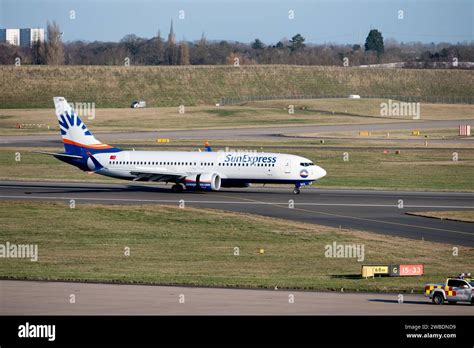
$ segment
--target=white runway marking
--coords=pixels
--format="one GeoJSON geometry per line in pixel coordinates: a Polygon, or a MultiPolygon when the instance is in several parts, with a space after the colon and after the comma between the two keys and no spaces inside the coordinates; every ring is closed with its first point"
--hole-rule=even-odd
{"type": "MultiPolygon", "coordinates": [[[[153,203],[172,203],[179,204],[181,200],[170,200],[148,199],[136,199],[114,198],[77,197],[39,196],[27,195],[29,196],[9,195],[0,195],[0,198],[31,199],[60,200],[67,200],[72,199],[76,200],[99,201],[137,202],[138,203],[142,202],[153,203]]],[[[185,203],[198,204],[198,203],[205,204],[235,204],[258,205],[282,205],[286,206],[290,202],[274,202],[252,201],[248,201],[244,202],[240,201],[233,201],[189,200],[183,199],[185,203]]],[[[398,204],[361,204],[317,203],[302,203],[294,202],[294,206],[330,206],[353,207],[389,207],[398,208],[398,204]]],[[[410,205],[404,204],[404,208],[399,210],[407,208],[422,208],[455,209],[474,209],[474,206],[458,206],[450,205],[446,206],[432,205],[410,205]]]]}

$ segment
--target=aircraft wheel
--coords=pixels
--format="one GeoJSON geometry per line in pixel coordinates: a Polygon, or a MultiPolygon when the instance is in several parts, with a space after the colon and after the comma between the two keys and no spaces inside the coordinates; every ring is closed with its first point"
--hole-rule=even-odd
{"type": "Polygon", "coordinates": [[[183,192],[183,186],[180,184],[176,184],[174,185],[173,185],[171,189],[173,191],[171,192],[178,193],[183,192]]]}
{"type": "Polygon", "coordinates": [[[300,189],[299,188],[295,188],[293,191],[294,194],[300,194],[300,189]]]}

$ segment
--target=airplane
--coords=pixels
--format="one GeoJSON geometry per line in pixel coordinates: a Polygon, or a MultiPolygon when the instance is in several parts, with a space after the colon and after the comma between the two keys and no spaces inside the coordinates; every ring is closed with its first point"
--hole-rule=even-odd
{"type": "Polygon", "coordinates": [[[103,143],[96,139],[81,119],[63,97],[53,97],[55,108],[63,143],[66,153],[39,152],[43,154],[51,155],[64,162],[77,167],[82,170],[125,180],[173,183],[172,192],[181,192],[185,190],[217,191],[223,188],[238,187],[249,187],[251,183],[274,184],[294,184],[293,194],[299,194],[302,186],[310,185],[315,181],[322,178],[326,175],[326,171],[308,159],[296,155],[272,153],[212,151],[208,145],[208,151],[203,152],[193,151],[126,151],[103,143]]]}

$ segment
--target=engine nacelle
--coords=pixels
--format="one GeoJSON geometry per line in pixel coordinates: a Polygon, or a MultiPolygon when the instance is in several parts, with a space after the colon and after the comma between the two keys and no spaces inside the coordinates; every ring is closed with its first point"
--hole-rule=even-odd
{"type": "Polygon", "coordinates": [[[215,173],[207,173],[201,174],[193,175],[186,177],[184,183],[187,189],[198,189],[210,191],[218,191],[221,187],[221,178],[219,174],[215,173]]]}

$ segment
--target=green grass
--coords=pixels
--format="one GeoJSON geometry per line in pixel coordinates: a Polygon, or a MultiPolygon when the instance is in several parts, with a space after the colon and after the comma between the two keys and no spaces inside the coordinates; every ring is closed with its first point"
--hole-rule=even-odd
{"type": "Polygon", "coordinates": [[[188,66],[174,67],[152,66],[22,66],[0,66],[0,87],[1,93],[0,102],[1,108],[50,108],[52,96],[61,95],[72,101],[83,102],[95,102],[97,108],[112,107],[129,107],[131,101],[137,99],[145,99],[148,106],[211,105],[218,103],[221,97],[238,97],[242,96],[347,95],[356,93],[365,96],[378,96],[383,97],[392,95],[422,97],[430,96],[439,97],[471,97],[474,89],[474,71],[462,70],[370,69],[331,67],[277,65],[266,65],[262,66],[188,66]]]}
{"type": "Polygon", "coordinates": [[[235,116],[242,112],[242,110],[238,109],[229,109],[223,108],[219,109],[209,109],[204,111],[210,114],[216,115],[220,117],[226,117],[235,116]]]}
{"type": "Polygon", "coordinates": [[[474,210],[464,210],[460,211],[435,211],[415,212],[411,212],[408,214],[413,215],[434,218],[442,220],[449,220],[469,222],[474,222],[474,210]]]}
{"type": "Polygon", "coordinates": [[[311,159],[316,163],[326,169],[328,173],[326,177],[316,183],[317,186],[331,188],[335,187],[389,189],[410,190],[449,191],[474,191],[474,183],[471,179],[474,175],[474,154],[472,150],[458,150],[459,161],[453,162],[452,155],[455,150],[438,150],[434,151],[403,149],[398,156],[392,149],[389,154],[384,154],[382,150],[368,148],[364,150],[349,150],[345,151],[337,150],[318,151],[318,149],[312,150],[293,150],[292,154],[301,155],[311,159]],[[350,158],[347,162],[343,162],[343,152],[347,152],[350,158]]]}
{"type": "MultiPolygon", "coordinates": [[[[408,117],[380,117],[380,103],[387,100],[382,99],[350,100],[342,98],[338,99],[315,99],[299,101],[274,100],[266,102],[257,102],[239,106],[210,107],[206,106],[186,106],[184,114],[180,114],[178,107],[167,107],[136,109],[119,108],[111,109],[95,108],[95,118],[91,119],[87,116],[82,117],[93,132],[128,131],[155,131],[169,129],[203,129],[270,126],[279,126],[282,133],[289,133],[293,131],[284,129],[286,125],[303,124],[325,125],[332,124],[352,124],[402,122],[412,121],[414,130],[418,127],[417,122],[408,117]],[[294,114],[289,114],[287,107],[297,102],[305,104],[295,104],[294,114]]],[[[59,134],[58,125],[53,109],[0,109],[0,135],[22,135],[43,133],[50,134],[59,134]],[[18,125],[27,125],[19,130],[18,125]]],[[[474,105],[432,104],[423,103],[421,109],[422,120],[445,120],[472,119],[474,115],[474,105]]],[[[457,127],[452,127],[452,132],[457,132],[457,127]]]]}
{"type": "MultiPolygon", "coordinates": [[[[282,126],[292,124],[323,124],[343,122],[352,123],[370,122],[374,118],[370,116],[364,117],[347,116],[338,114],[332,115],[322,114],[318,112],[296,110],[291,116],[285,109],[241,106],[229,107],[217,107],[213,109],[202,107],[185,107],[185,114],[180,114],[177,108],[115,109],[95,109],[95,118],[91,120],[83,117],[89,128],[95,133],[103,131],[153,131],[167,129],[198,129],[229,128],[255,126],[282,126]]],[[[58,125],[53,109],[0,109],[0,135],[22,135],[43,133],[58,134],[58,125]],[[27,124],[28,126],[19,129],[18,124],[27,124]]],[[[394,119],[378,119],[389,122],[394,119]]],[[[338,105],[338,100],[333,102],[338,105]]]]}
{"type": "Polygon", "coordinates": [[[9,202],[1,201],[0,205],[1,243],[26,244],[38,244],[39,262],[22,259],[0,259],[0,277],[14,279],[102,281],[107,282],[267,288],[286,288],[332,290],[344,289],[366,291],[421,291],[424,283],[442,281],[447,275],[474,268],[474,249],[461,247],[457,258],[452,255],[452,247],[448,245],[383,236],[362,232],[338,230],[331,228],[234,213],[155,205],[143,206],[116,206],[77,204],[75,209],[70,209],[69,203],[9,202]],[[402,263],[425,263],[425,276],[412,278],[378,278],[366,280],[358,278],[362,263],[352,259],[325,258],[325,246],[334,243],[365,244],[365,263],[397,264],[402,263]],[[239,247],[240,256],[234,256],[234,247],[239,247]],[[130,248],[130,256],[124,256],[125,247],[130,248]],[[257,253],[260,248],[265,250],[264,254],[257,253]]]}
{"type": "MultiPolygon", "coordinates": [[[[319,187],[332,188],[362,188],[385,189],[443,191],[474,191],[474,154],[472,150],[441,149],[435,150],[413,149],[402,149],[400,154],[396,155],[393,148],[388,155],[379,149],[358,149],[336,150],[319,146],[303,148],[280,148],[275,152],[288,153],[302,156],[310,159],[327,170],[327,176],[314,184],[319,187]],[[343,152],[349,152],[349,161],[343,162],[343,152]],[[452,161],[452,155],[455,150],[458,154],[458,162],[452,161]]],[[[0,148],[0,180],[63,180],[113,182],[124,182],[95,174],[91,175],[85,173],[50,156],[31,153],[31,148],[10,149],[6,148],[0,148]],[[15,152],[21,152],[21,162],[15,161],[15,152]]],[[[159,150],[167,150],[166,145],[159,150]]],[[[197,148],[189,148],[195,152],[197,148]]],[[[49,152],[53,149],[44,149],[49,152]]]]}

